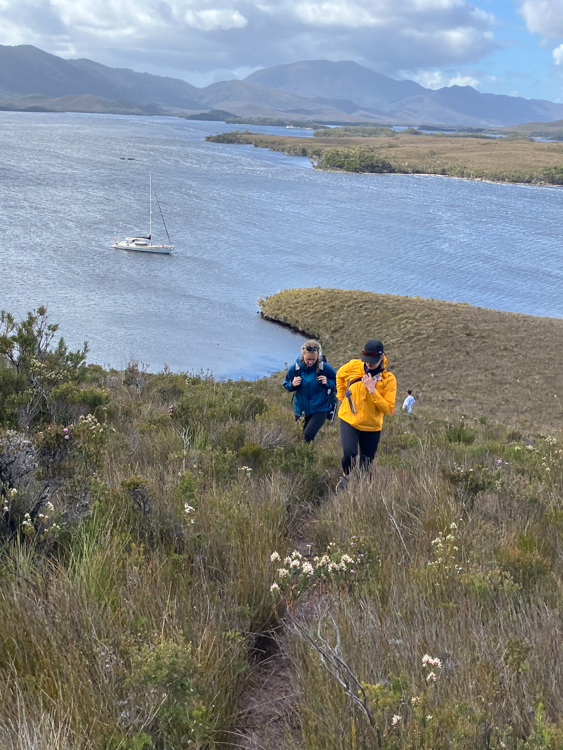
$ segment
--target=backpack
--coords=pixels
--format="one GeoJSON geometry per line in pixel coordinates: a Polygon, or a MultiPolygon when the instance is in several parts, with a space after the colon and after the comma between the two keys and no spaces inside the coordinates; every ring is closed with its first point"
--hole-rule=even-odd
{"type": "MultiPolygon", "coordinates": [[[[332,422],[335,416],[337,404],[336,389],[327,388],[327,399],[330,407],[327,415],[327,419],[332,422]]],[[[327,360],[324,354],[321,354],[319,364],[318,371],[320,375],[324,375],[324,364],[327,360]]],[[[299,362],[295,362],[295,376],[301,376],[299,375],[301,368],[299,362]]]]}

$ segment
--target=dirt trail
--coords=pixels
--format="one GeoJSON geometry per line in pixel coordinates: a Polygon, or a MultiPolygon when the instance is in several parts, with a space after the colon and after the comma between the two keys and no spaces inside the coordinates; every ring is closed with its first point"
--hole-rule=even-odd
{"type": "MultiPolygon", "coordinates": [[[[256,665],[252,671],[244,688],[241,698],[242,711],[236,732],[237,738],[231,745],[231,750],[289,750],[298,746],[299,720],[297,705],[299,694],[295,681],[289,656],[289,649],[287,624],[282,621],[282,626],[276,634],[264,640],[265,646],[262,652],[263,658],[258,657],[256,665]]],[[[312,559],[316,552],[310,540],[298,535],[293,539],[294,547],[306,557],[312,559]]],[[[293,616],[304,624],[311,615],[308,605],[304,602],[298,604],[293,616]]]]}
{"type": "Polygon", "coordinates": [[[285,639],[281,635],[279,651],[256,665],[243,692],[241,703],[244,707],[238,730],[240,736],[232,745],[233,750],[283,750],[295,744],[289,740],[296,737],[298,726],[298,716],[296,708],[297,699],[290,662],[284,654],[283,642],[285,639]]]}

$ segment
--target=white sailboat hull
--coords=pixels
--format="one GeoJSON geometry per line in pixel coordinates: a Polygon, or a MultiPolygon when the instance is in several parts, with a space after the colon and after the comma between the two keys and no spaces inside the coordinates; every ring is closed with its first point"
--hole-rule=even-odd
{"type": "Polygon", "coordinates": [[[146,253],[167,254],[171,254],[174,249],[174,245],[155,245],[145,239],[128,238],[114,243],[113,246],[116,249],[120,249],[146,253]]]}

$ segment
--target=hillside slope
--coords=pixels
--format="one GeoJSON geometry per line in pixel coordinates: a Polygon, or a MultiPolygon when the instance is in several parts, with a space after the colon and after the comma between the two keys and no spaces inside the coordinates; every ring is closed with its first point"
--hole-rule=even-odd
{"type": "Polygon", "coordinates": [[[408,388],[413,388],[421,406],[437,411],[503,420],[524,425],[560,428],[563,414],[563,320],[510,313],[441,301],[357,291],[314,288],[283,291],[260,302],[264,317],[282,322],[319,338],[331,363],[338,367],[350,358],[358,356],[368,338],[380,338],[385,344],[391,370],[397,376],[400,395],[408,388]]]}

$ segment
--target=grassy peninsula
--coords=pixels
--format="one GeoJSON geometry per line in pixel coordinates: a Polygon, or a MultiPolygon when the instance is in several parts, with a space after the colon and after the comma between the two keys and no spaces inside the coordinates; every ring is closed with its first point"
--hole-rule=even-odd
{"type": "Polygon", "coordinates": [[[537,142],[513,133],[505,138],[480,137],[476,134],[441,134],[430,135],[411,129],[402,133],[395,133],[379,127],[380,135],[352,136],[347,134],[352,128],[345,128],[337,134],[338,140],[335,146],[335,135],[327,136],[324,130],[316,131],[313,139],[288,136],[265,135],[239,131],[206,137],[211,142],[246,144],[290,154],[309,157],[318,169],[366,173],[436,174],[462,178],[503,182],[559,185],[563,184],[563,148],[560,144],[537,142]]]}
{"type": "Polygon", "coordinates": [[[0,322],[0,746],[9,750],[146,750],[265,748],[273,750],[452,750],[555,750],[563,745],[563,549],[562,331],[563,321],[515,315],[428,300],[332,290],[288,290],[261,302],[263,314],[320,337],[332,365],[340,366],[374,334],[383,338],[401,392],[412,386],[418,399],[414,417],[398,412],[387,419],[374,473],[353,478],[344,492],[334,495],[340,455],[337,430],[325,425],[314,444],[304,445],[279,374],[256,381],[217,381],[209,374],[146,373],[134,362],[122,373],[87,364],[87,350],[69,352],[42,308],[20,322],[4,314],[0,322]]]}

